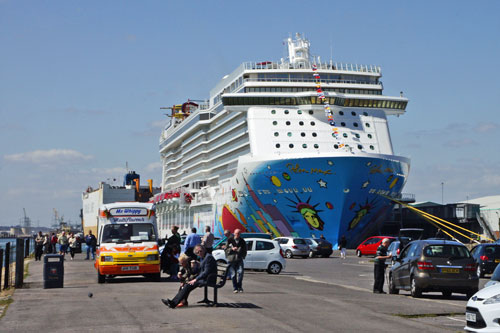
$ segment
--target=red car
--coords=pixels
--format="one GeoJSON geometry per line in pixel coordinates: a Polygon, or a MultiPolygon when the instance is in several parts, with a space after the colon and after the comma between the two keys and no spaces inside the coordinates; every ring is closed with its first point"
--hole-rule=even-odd
{"type": "Polygon", "coordinates": [[[374,237],[370,237],[360,244],[356,249],[356,254],[359,258],[363,255],[375,255],[378,247],[379,247],[381,243],[384,238],[388,238],[391,242],[397,239],[395,237],[387,236],[372,236],[374,237]]]}

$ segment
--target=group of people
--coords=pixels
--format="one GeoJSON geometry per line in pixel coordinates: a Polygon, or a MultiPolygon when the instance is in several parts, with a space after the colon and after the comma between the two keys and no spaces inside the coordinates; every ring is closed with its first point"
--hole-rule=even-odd
{"type": "MultiPolygon", "coordinates": [[[[68,235],[66,231],[62,231],[60,235],[56,235],[53,231],[52,235],[47,234],[43,234],[40,230],[35,239],[35,260],[37,261],[41,260],[43,254],[56,254],[58,253],[64,257],[69,252],[72,261],[74,258],[75,254],[80,242],[79,238],[74,233],[70,232],[68,235]],[[56,250],[58,246],[59,251],[56,250]]],[[[87,259],[89,259],[89,252],[92,252],[93,260],[95,257],[96,239],[91,230],[90,230],[88,235],[84,238],[87,245],[87,259]]]]}
{"type": "MultiPolygon", "coordinates": [[[[199,287],[207,285],[213,286],[216,282],[217,274],[217,263],[211,253],[213,249],[214,237],[209,226],[205,227],[205,233],[203,237],[197,234],[196,228],[192,228],[190,234],[186,237],[185,244],[185,251],[176,260],[176,254],[180,252],[180,236],[178,233],[178,226],[172,227],[172,236],[167,239],[162,255],[162,268],[164,272],[169,273],[171,279],[174,277],[179,280],[181,284],[177,295],[172,299],[162,299],[163,304],[171,308],[180,307],[188,305],[188,297],[191,291],[199,287]],[[196,259],[200,258],[201,262],[196,259]]],[[[244,272],[244,261],[247,251],[246,243],[241,236],[241,230],[236,229],[233,234],[228,230],[225,231],[226,241],[223,246],[229,266],[229,274],[232,276],[233,288],[234,293],[243,292],[242,284],[244,272]]]]}

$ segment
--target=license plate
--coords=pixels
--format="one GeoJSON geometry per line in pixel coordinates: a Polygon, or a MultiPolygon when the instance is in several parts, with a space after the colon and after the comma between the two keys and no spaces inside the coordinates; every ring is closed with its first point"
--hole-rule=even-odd
{"type": "Polygon", "coordinates": [[[459,273],[459,269],[457,268],[442,268],[441,271],[443,273],[459,273]]]}
{"type": "Polygon", "coordinates": [[[466,312],[466,321],[476,322],[476,314],[474,313],[466,312]]]}
{"type": "Polygon", "coordinates": [[[120,269],[123,271],[130,271],[139,270],[139,266],[125,266],[120,269]]]}

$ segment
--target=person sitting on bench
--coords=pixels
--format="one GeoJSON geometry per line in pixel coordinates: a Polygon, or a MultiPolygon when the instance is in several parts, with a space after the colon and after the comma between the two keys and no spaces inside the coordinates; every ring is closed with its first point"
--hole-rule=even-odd
{"type": "Polygon", "coordinates": [[[194,249],[194,253],[203,259],[200,265],[200,272],[196,278],[189,281],[181,288],[177,294],[172,300],[168,299],[162,299],[162,301],[167,307],[174,308],[178,306],[181,300],[187,300],[190,292],[195,289],[206,285],[210,285],[215,286],[217,277],[217,265],[216,261],[213,256],[209,253],[207,253],[205,248],[201,245],[197,245],[194,249]]]}

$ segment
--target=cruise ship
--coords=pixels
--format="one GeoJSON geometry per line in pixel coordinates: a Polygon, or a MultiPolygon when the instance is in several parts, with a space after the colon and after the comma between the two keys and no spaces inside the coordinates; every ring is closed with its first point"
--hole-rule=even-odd
{"type": "Polygon", "coordinates": [[[206,225],[211,227],[216,236],[221,236],[224,230],[269,233],[273,236],[324,237],[336,245],[343,234],[351,247],[356,245],[369,234],[375,232],[394,205],[383,196],[399,196],[407,179],[410,163],[408,158],[394,155],[386,117],[404,114],[408,101],[405,96],[384,96],[381,70],[378,66],[340,63],[322,60],[310,54],[310,42],[299,33],[285,41],[289,57],[274,61],[246,62],[221,79],[210,92],[208,100],[191,100],[172,106],[169,120],[161,134],[159,148],[162,164],[162,192],[153,197],[161,236],[166,236],[173,224],[188,232],[194,225],[200,234],[206,225]]]}

